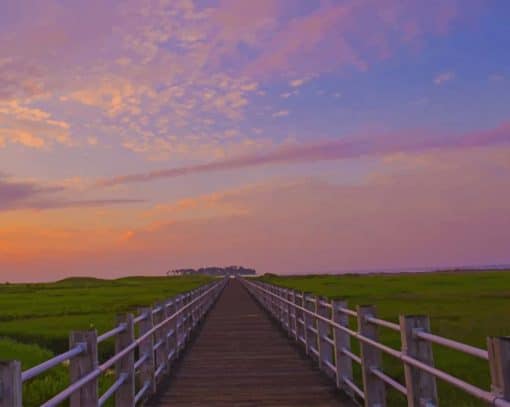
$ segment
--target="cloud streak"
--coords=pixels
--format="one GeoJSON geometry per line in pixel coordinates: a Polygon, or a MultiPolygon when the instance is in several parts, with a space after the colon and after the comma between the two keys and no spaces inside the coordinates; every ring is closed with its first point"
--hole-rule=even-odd
{"type": "Polygon", "coordinates": [[[195,174],[229,171],[265,165],[289,164],[354,158],[366,155],[377,155],[401,152],[422,152],[438,148],[445,149],[452,149],[482,147],[510,143],[510,122],[506,122],[493,129],[469,133],[459,136],[431,135],[420,132],[411,137],[409,133],[398,133],[356,138],[341,140],[333,140],[310,144],[298,144],[285,146],[273,151],[241,156],[235,158],[203,164],[179,167],[148,172],[124,175],[98,181],[95,185],[101,187],[141,182],[147,182],[167,178],[175,178],[195,174]]]}
{"type": "Polygon", "coordinates": [[[60,193],[71,193],[70,189],[62,186],[49,186],[31,182],[9,181],[0,174],[0,212],[5,211],[26,209],[35,210],[42,210],[72,208],[87,207],[99,207],[111,205],[134,204],[143,202],[142,200],[134,199],[71,199],[65,196],[57,195],[60,193]]]}

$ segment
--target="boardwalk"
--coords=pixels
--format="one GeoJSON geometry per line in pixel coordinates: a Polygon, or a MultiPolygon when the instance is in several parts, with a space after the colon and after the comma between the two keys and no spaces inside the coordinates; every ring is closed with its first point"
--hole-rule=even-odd
{"type": "Polygon", "coordinates": [[[330,381],[324,378],[310,360],[306,359],[293,344],[275,325],[237,280],[231,280],[213,309],[208,316],[201,331],[169,379],[158,391],[158,396],[149,402],[149,406],[299,406],[353,406],[352,402],[346,401],[334,388],[330,381]]]}

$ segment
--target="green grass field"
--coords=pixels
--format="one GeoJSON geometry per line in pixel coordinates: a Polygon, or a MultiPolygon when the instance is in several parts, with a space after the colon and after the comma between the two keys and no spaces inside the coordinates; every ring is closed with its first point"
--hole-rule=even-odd
{"type": "MultiPolygon", "coordinates": [[[[40,284],[0,284],[0,360],[21,360],[23,371],[67,349],[69,332],[73,330],[84,330],[94,328],[102,333],[114,327],[116,314],[131,311],[136,311],[137,307],[146,306],[209,282],[211,278],[203,276],[165,278],[161,277],[133,277],[114,280],[104,280],[89,278],[73,278],[54,283],[40,284]]],[[[67,368],[60,366],[24,385],[24,407],[38,406],[68,384],[67,368]]],[[[103,359],[113,352],[113,341],[108,341],[100,345],[100,355],[103,359]]],[[[112,377],[108,374],[100,380],[100,387],[104,389],[112,382],[112,377]]]]}
{"type": "MultiPolygon", "coordinates": [[[[263,280],[286,287],[334,298],[347,298],[350,309],[359,304],[372,304],[377,307],[378,315],[385,319],[397,322],[399,314],[427,314],[430,318],[433,333],[486,349],[486,336],[510,336],[510,272],[498,271],[486,272],[450,272],[380,275],[308,276],[281,277],[277,276],[264,276],[263,280]]],[[[434,354],[436,366],[467,381],[489,390],[490,384],[488,364],[482,360],[434,345],[434,354]]],[[[457,407],[486,405],[438,381],[440,401],[441,405],[457,407]]],[[[404,382],[402,365],[389,357],[384,357],[384,370],[402,383],[404,382]]],[[[399,350],[400,340],[398,334],[380,327],[381,341],[399,350]]],[[[389,390],[389,406],[406,406],[401,395],[389,390]]],[[[360,385],[359,369],[356,373],[360,385]]]]}

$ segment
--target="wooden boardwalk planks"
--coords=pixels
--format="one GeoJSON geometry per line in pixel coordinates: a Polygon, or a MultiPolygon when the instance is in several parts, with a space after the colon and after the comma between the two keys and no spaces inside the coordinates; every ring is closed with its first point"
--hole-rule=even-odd
{"type": "Polygon", "coordinates": [[[148,406],[328,406],[355,406],[334,388],[333,384],[322,376],[319,371],[276,326],[237,280],[230,280],[218,302],[210,313],[197,337],[171,375],[163,385],[155,398],[149,401],[148,406]]]}

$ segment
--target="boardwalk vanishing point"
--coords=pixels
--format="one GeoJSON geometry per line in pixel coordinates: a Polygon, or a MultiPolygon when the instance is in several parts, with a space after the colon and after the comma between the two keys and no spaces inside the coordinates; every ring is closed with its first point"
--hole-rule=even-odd
{"type": "Polygon", "coordinates": [[[173,372],[165,381],[155,397],[149,401],[148,406],[162,406],[355,406],[355,404],[334,387],[334,383],[323,376],[317,366],[300,351],[294,341],[277,328],[266,312],[254,300],[237,279],[230,279],[216,304],[209,314],[200,330],[173,372]]]}

